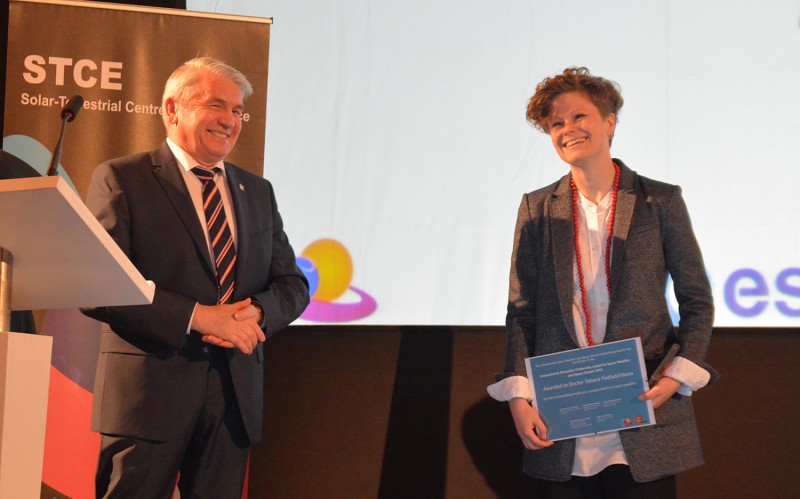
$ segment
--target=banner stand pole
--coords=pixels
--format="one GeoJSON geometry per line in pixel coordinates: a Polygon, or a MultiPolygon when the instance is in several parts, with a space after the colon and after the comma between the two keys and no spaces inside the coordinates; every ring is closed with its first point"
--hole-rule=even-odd
{"type": "Polygon", "coordinates": [[[12,279],[13,254],[8,250],[0,247],[0,332],[6,332],[10,331],[11,323],[11,301],[12,279]]]}

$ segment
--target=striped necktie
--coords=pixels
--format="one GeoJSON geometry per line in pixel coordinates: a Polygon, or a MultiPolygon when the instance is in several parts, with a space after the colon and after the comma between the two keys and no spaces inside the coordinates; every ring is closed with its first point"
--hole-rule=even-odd
{"type": "Polygon", "coordinates": [[[220,169],[216,167],[209,167],[197,166],[191,170],[203,184],[202,192],[203,206],[209,236],[215,260],[218,285],[218,303],[225,303],[229,301],[233,292],[235,279],[236,252],[231,231],[226,216],[219,188],[213,180],[215,174],[219,173],[220,169]]]}

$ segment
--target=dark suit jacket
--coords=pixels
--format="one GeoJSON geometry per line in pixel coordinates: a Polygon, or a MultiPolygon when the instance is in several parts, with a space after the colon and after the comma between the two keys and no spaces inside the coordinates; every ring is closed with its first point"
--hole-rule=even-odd
{"type": "MultiPolygon", "coordinates": [[[[645,358],[655,366],[671,344],[677,341],[681,347],[680,355],[717,375],[704,361],[713,326],[713,305],[711,291],[702,258],[679,187],[645,178],[621,164],[620,184],[613,230],[611,274],[612,294],[608,312],[605,343],[640,336],[645,358]],[[672,277],[681,315],[679,328],[673,328],[665,296],[668,272],[672,277]]],[[[514,375],[526,376],[523,358],[579,348],[572,314],[574,249],[573,208],[569,175],[555,183],[525,195],[520,206],[513,251],[507,320],[507,342],[505,368],[499,379],[514,375]]],[[[681,400],[671,399],[655,411],[657,425],[620,432],[620,437],[636,481],[649,481],[703,464],[690,397],[681,400]]],[[[528,474],[549,480],[564,481],[570,478],[576,440],[559,441],[544,450],[525,452],[525,469],[528,474]]]]}
{"type": "MultiPolygon", "coordinates": [[[[153,304],[143,306],[104,307],[83,311],[88,315],[108,324],[103,333],[95,387],[92,429],[104,433],[162,441],[189,423],[186,407],[204,396],[207,359],[199,334],[185,334],[195,303],[214,305],[217,298],[216,277],[204,233],[175,158],[165,142],[155,151],[112,160],[98,166],[92,177],[86,204],[145,278],[156,284],[153,304]]],[[[237,234],[237,276],[233,301],[253,297],[263,306],[266,323],[265,331],[268,336],[282,329],[301,314],[309,300],[307,281],[295,263],[295,256],[284,232],[271,183],[226,162],[225,169],[236,216],[237,234]]],[[[251,356],[234,349],[226,350],[236,394],[246,430],[252,444],[260,440],[263,404],[263,344],[251,356]]]]}

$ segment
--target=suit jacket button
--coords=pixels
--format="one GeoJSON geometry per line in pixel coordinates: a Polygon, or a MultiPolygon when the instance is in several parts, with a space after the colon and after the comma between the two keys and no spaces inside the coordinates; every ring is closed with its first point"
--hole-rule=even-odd
{"type": "Polygon", "coordinates": [[[204,355],[209,355],[210,351],[210,349],[209,347],[204,345],[205,346],[202,346],[201,350],[204,355]]]}

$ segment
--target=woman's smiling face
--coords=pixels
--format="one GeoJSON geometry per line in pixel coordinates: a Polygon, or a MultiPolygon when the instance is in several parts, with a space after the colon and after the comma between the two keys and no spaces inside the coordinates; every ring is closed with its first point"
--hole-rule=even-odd
{"type": "Polygon", "coordinates": [[[616,118],[614,113],[604,117],[597,107],[582,92],[574,91],[562,94],[555,98],[552,103],[549,126],[552,143],[562,160],[571,165],[580,167],[591,165],[598,161],[607,161],[610,157],[610,140],[614,133],[616,118]]]}

